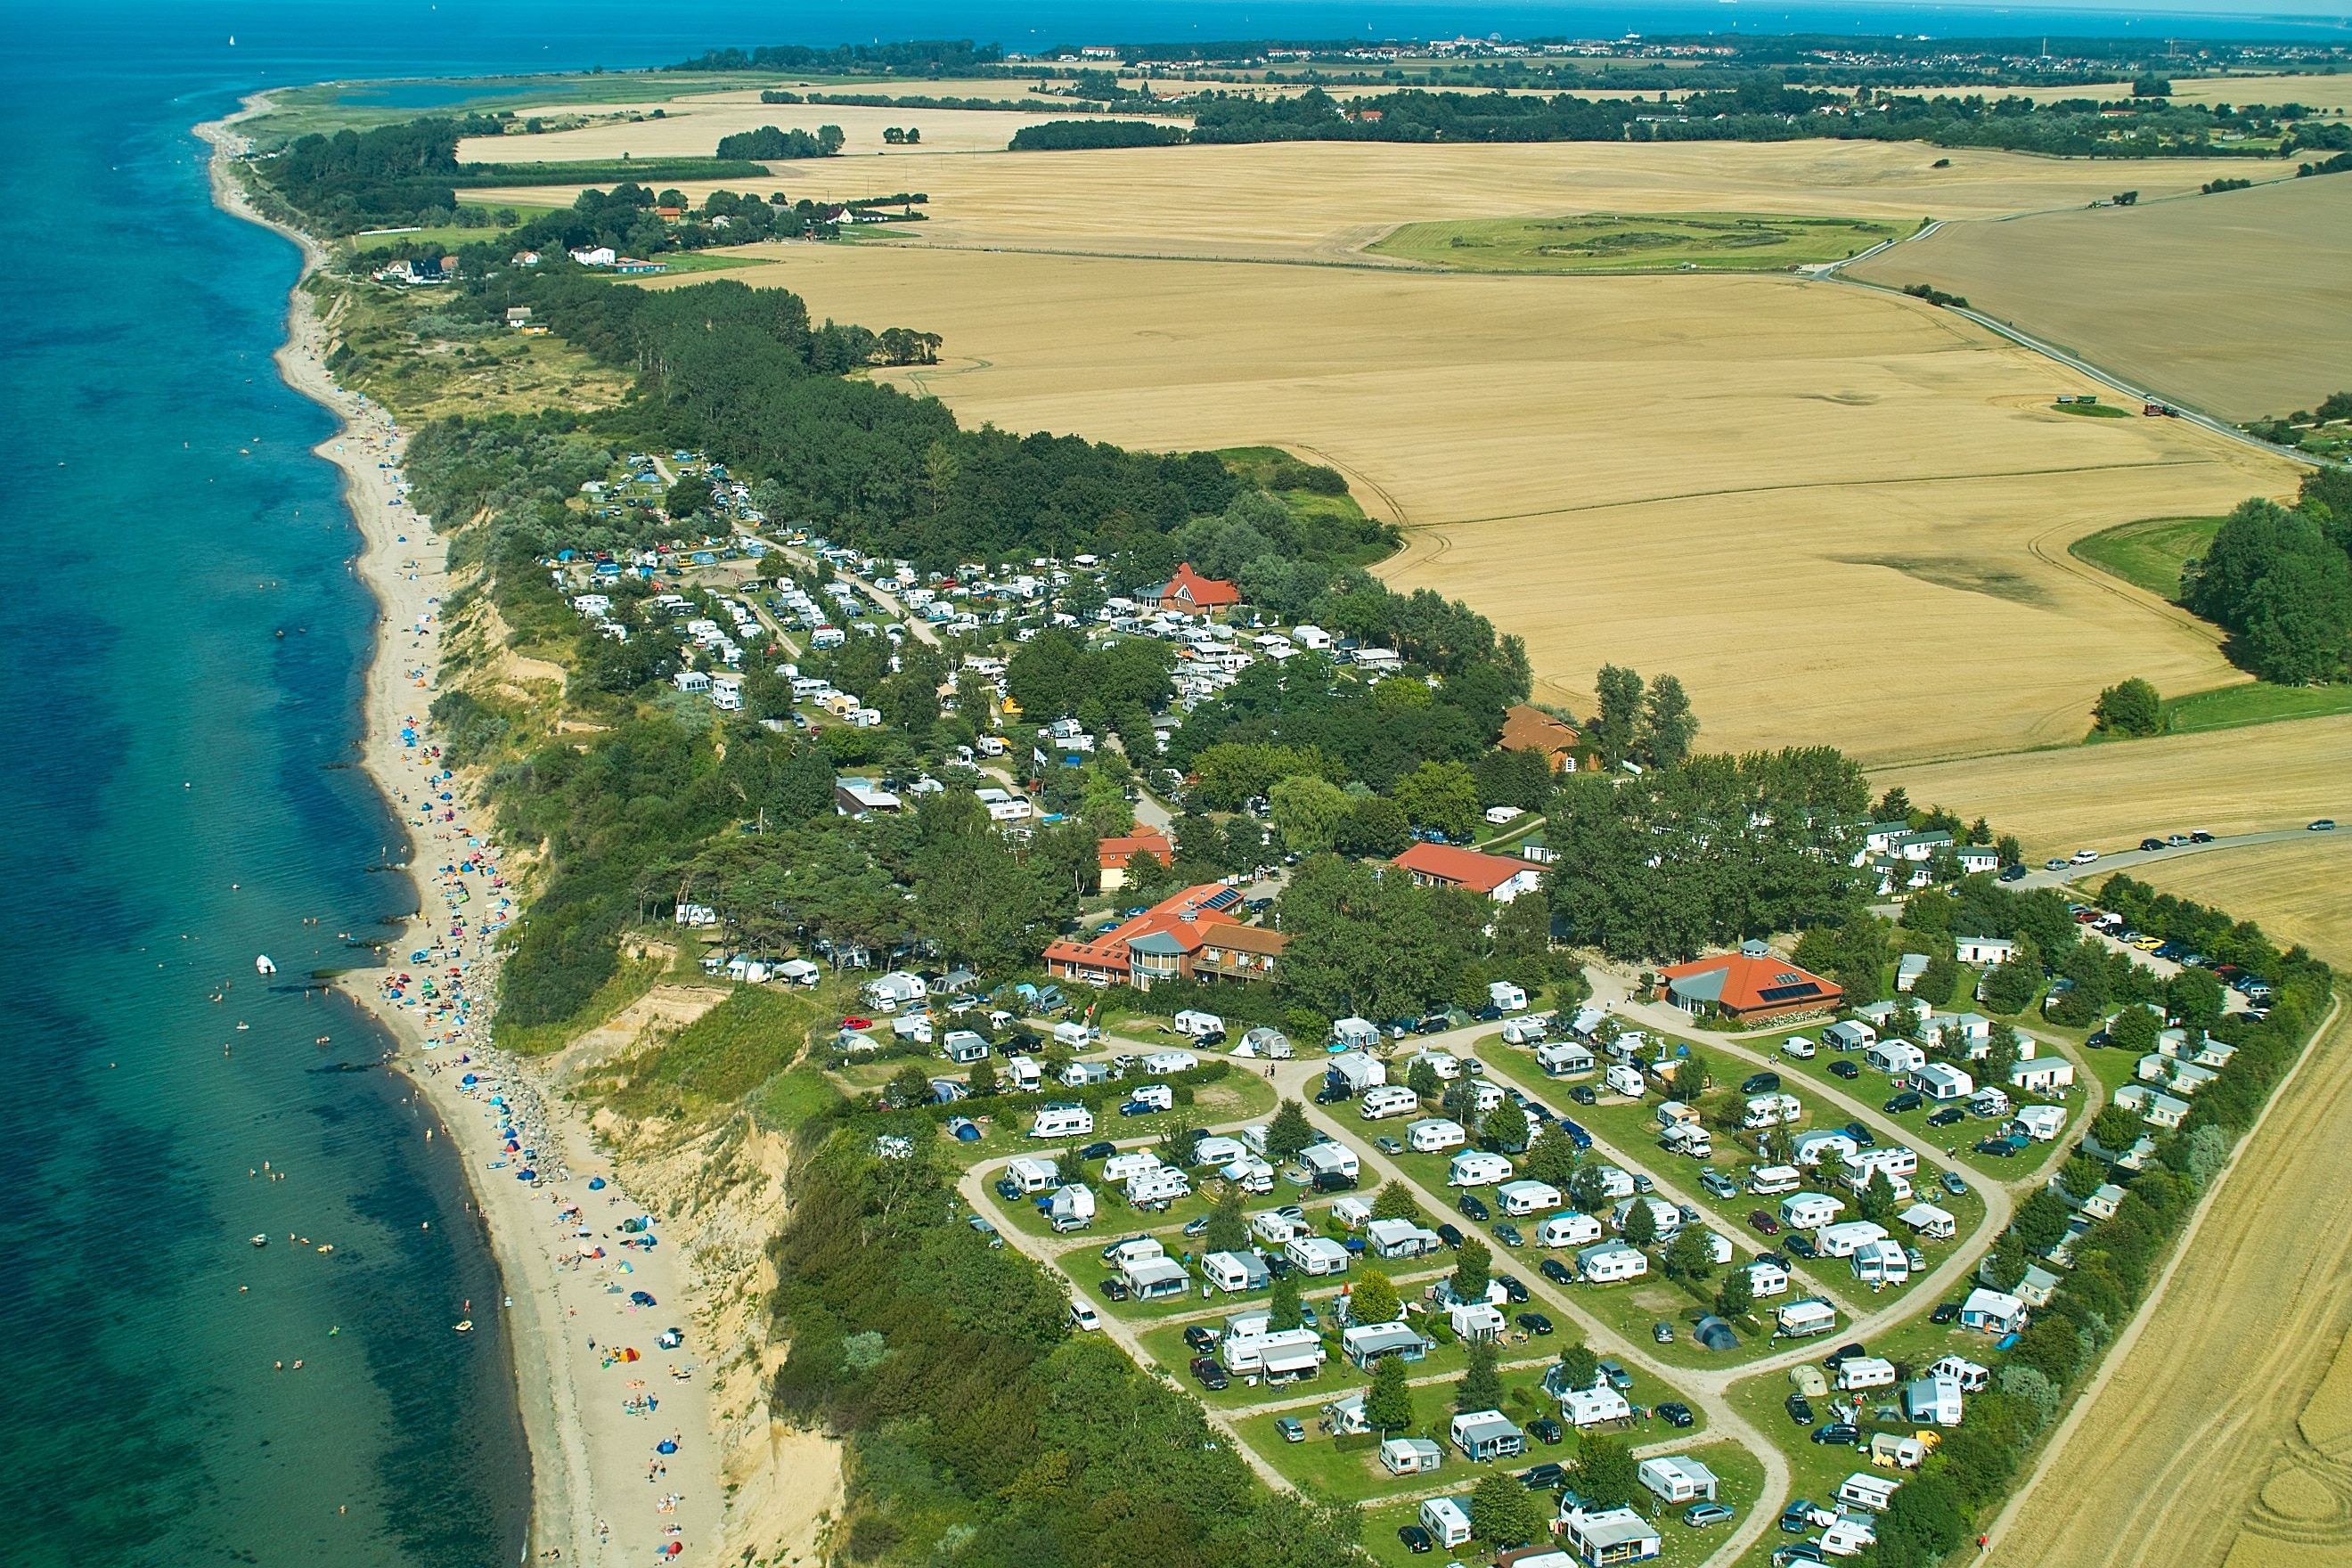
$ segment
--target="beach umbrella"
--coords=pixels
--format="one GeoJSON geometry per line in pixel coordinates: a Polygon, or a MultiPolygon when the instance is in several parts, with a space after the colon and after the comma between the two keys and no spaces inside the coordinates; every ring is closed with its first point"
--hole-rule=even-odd
{"type": "Polygon", "coordinates": [[[592,1177],[587,1184],[590,1191],[602,1191],[607,1184],[603,1177],[592,1177]]]}
{"type": "Polygon", "coordinates": [[[656,1445],[656,1452],[663,1455],[669,1455],[677,1453],[678,1449],[678,1444],[674,1439],[665,1439],[656,1445]]]}
{"type": "Polygon", "coordinates": [[[536,1179],[537,1173],[533,1169],[525,1168],[517,1172],[517,1179],[526,1181],[536,1179]]]}

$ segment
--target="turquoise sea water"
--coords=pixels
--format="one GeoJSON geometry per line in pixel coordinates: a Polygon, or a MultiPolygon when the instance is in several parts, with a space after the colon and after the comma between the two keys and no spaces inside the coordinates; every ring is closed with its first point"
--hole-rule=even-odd
{"type": "MultiPolygon", "coordinates": [[[[293,249],[211,207],[193,124],[259,86],[316,78],[646,63],[725,44],[937,35],[1084,42],[1115,26],[1126,37],[1414,35],[1464,27],[1607,33],[1674,14],[1515,6],[1337,6],[1143,5],[1099,21],[1082,8],[772,11],[730,5],[646,9],[593,0],[487,5],[379,3],[15,10],[0,192],[0,458],[10,571],[0,609],[0,948],[3,952],[0,1124],[15,1223],[0,1247],[0,1339],[11,1373],[0,1457],[15,1502],[0,1523],[0,1563],[496,1564],[520,1555],[530,1475],[497,1307],[501,1287],[458,1172],[356,1014],[301,984],[415,899],[404,878],[375,868],[402,856],[398,826],[353,763],[373,607],[348,569],[358,544],[330,468],[307,453],[331,423],[274,374],[293,249]]],[[[1987,17],[1946,10],[1817,7],[1784,16],[1809,25],[1991,32],[1987,17]]]]}

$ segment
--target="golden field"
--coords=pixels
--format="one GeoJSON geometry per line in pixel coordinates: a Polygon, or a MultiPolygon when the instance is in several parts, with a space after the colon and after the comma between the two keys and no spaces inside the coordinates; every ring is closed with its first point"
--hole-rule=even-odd
{"type": "MultiPolygon", "coordinates": [[[[769,125],[814,132],[824,123],[841,126],[846,139],[843,153],[824,162],[831,172],[866,156],[915,157],[1003,151],[1016,129],[1054,117],[1011,110],[932,110],[829,104],[761,105],[754,93],[719,93],[672,100],[661,104],[665,118],[610,121],[537,135],[468,138],[458,144],[461,162],[568,162],[630,156],[638,159],[714,155],[720,137],[769,125]],[[925,140],[912,150],[885,145],[883,131],[894,127],[917,127],[925,140]]],[[[796,200],[814,159],[773,163],[779,176],[791,176],[796,200]]],[[[564,105],[562,112],[593,114],[642,112],[644,105],[564,105]]],[[[1008,83],[988,96],[1010,100],[1024,96],[1008,83]]],[[[862,187],[824,192],[828,195],[871,195],[862,187]]],[[[867,89],[818,89],[857,92],[867,89]]]]}
{"type": "Polygon", "coordinates": [[[2339,831],[2238,847],[2135,868],[2129,875],[2159,889],[2255,919],[2280,947],[2298,942],[2341,970],[2352,973],[2352,834],[2339,831]]]}
{"type": "MultiPolygon", "coordinates": [[[[2050,212],[2003,221],[1956,223],[1853,267],[1855,277],[1895,286],[1926,281],[2143,385],[2228,419],[2241,420],[2308,408],[2352,378],[2352,178],[2283,179],[2253,189],[2150,202],[2147,191],[2136,207],[2050,212]]],[[[2272,179],[2276,166],[2215,164],[2212,174],[2272,179]]],[[[2123,184],[2126,175],[2109,164],[2110,179],[2123,184]]]]}

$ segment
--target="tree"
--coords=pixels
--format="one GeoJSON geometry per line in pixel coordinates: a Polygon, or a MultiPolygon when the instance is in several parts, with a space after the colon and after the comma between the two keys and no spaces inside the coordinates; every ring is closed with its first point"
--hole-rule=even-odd
{"type": "Polygon", "coordinates": [[[1490,1151],[1513,1153],[1526,1150],[1529,1145],[1537,1125],[1520,1108],[1506,1103],[1486,1115],[1481,1121],[1480,1133],[1482,1145],[1490,1151]]]}
{"type": "Polygon", "coordinates": [[[1558,1362],[1562,1384],[1567,1388],[1583,1390],[1591,1388],[1600,1375],[1598,1358],[1586,1343],[1577,1342],[1565,1346],[1560,1352],[1558,1362]]]}
{"type": "Polygon", "coordinates": [[[1643,759],[1654,767],[1676,766],[1687,757],[1700,725],[1679,679],[1672,675],[1663,674],[1652,679],[1643,708],[1636,745],[1643,759]]]}
{"type": "Polygon", "coordinates": [[[1714,1266],[1704,1228],[1694,1224],[1682,1228],[1665,1249],[1662,1264],[1668,1278],[1679,1281],[1701,1281],[1711,1275],[1714,1266]]]}
{"type": "Polygon", "coordinates": [[[1485,1301],[1491,1275],[1491,1249],[1475,1236],[1466,1236],[1456,1252],[1456,1268],[1452,1279],[1453,1291],[1457,1300],[1467,1303],[1485,1301]]]}
{"type": "Polygon", "coordinates": [[[1423,761],[1413,772],[1397,780],[1390,794],[1412,826],[1441,832],[1450,838],[1468,838],[1480,817],[1476,783],[1472,772],[1460,762],[1423,761]]]}
{"type": "Polygon", "coordinates": [[[1736,1265],[1727,1270],[1718,1289],[1716,1305],[1717,1314],[1730,1321],[1748,1315],[1753,1309],[1752,1278],[1746,1268],[1736,1265]]]}
{"type": "Polygon", "coordinates": [[[2078,1201],[2085,1199],[2107,1179],[2109,1168],[2105,1163],[2079,1151],[2065,1161],[2059,1173],[2060,1182],[2069,1194],[2078,1201]]]}
{"type": "Polygon", "coordinates": [[[2140,1056],[2152,1050],[2161,1031],[2161,1021],[2148,1006],[2134,1004],[2121,1008],[2108,1025],[2107,1033],[2110,1046],[2140,1056]]]}
{"type": "Polygon", "coordinates": [[[921,1065],[908,1062],[900,1067],[888,1081],[883,1096],[886,1104],[897,1109],[905,1109],[921,1105],[929,1101],[931,1091],[928,1077],[921,1065]]]}
{"type": "Polygon", "coordinates": [[[1423,1100],[1438,1098],[1444,1093],[1444,1085],[1433,1064],[1424,1057],[1416,1057],[1410,1065],[1406,1078],[1406,1084],[1415,1095],[1423,1100]]]}
{"type": "Polygon", "coordinates": [[[1471,1340],[1465,1344],[1466,1369],[1456,1387],[1454,1405],[1458,1414],[1499,1409],[1503,1400],[1503,1387],[1497,1366],[1497,1351],[1493,1340],[1471,1340]]]}
{"type": "Polygon", "coordinates": [[[1856,1213],[1858,1218],[1882,1225],[1895,1212],[1896,1199],[1887,1173],[1881,1167],[1873,1167],[1870,1176],[1857,1195],[1856,1213]]]}
{"type": "Polygon", "coordinates": [[[1238,1184],[1228,1184],[1211,1215],[1201,1242],[1204,1252],[1241,1252],[1248,1247],[1247,1223],[1244,1211],[1243,1194],[1238,1184]]]}
{"type": "Polygon", "coordinates": [[[1523,1544],[1546,1535],[1550,1525],[1546,1510],[1528,1487],[1507,1470],[1491,1467],[1472,1493],[1469,1510],[1473,1534],[1493,1551],[1523,1544]]]}
{"type": "Polygon", "coordinates": [[[1622,1231],[1624,1242],[1637,1248],[1646,1248],[1657,1240],[1658,1222],[1647,1198],[1638,1195],[1629,1201],[1622,1231]]]}
{"type": "Polygon", "coordinates": [[[1375,1365],[1371,1384],[1365,1397],[1364,1413],[1368,1424],[1383,1434],[1412,1429],[1415,1423],[1412,1398],[1405,1364],[1399,1356],[1383,1356],[1375,1365]]]}
{"type": "Polygon", "coordinates": [[[1633,752],[1644,695],[1642,679],[1636,671],[1611,665],[1601,668],[1596,683],[1598,711],[1594,723],[1590,727],[1590,737],[1605,761],[1612,767],[1633,752]]]}
{"type": "Polygon", "coordinates": [[[1576,1211],[1589,1215],[1597,1215],[1606,1202],[1606,1179],[1597,1164],[1580,1164],[1574,1173],[1569,1185],[1570,1195],[1576,1211]]]}
{"type": "Polygon", "coordinates": [[[2155,688],[2146,679],[2135,677],[2101,691],[2093,713],[2097,729],[2105,732],[2133,736],[2147,736],[2159,733],[2165,726],[2160,698],[2155,688]]]}
{"type": "Polygon", "coordinates": [[[1269,1156],[1278,1162],[1291,1159],[1318,1141],[1318,1135],[1309,1122],[1300,1103],[1295,1100],[1285,1100],[1267,1126],[1266,1150],[1269,1156]]]}
{"type": "Polygon", "coordinates": [[[1355,802],[1344,790],[1318,776],[1295,775],[1275,781],[1267,794],[1273,819],[1287,848],[1303,855],[1332,850],[1342,826],[1349,818],[1355,802]]]}
{"type": "Polygon", "coordinates": [[[2017,1209],[2013,1226],[2022,1245],[2030,1254],[2040,1257],[2065,1237],[2070,1214],[2064,1201],[2046,1187],[2036,1188],[2017,1209]]]}
{"type": "Polygon", "coordinates": [[[1423,1219],[1423,1212],[1412,1190],[1402,1181],[1391,1180],[1384,1184],[1375,1194],[1372,1205],[1372,1217],[1382,1219],[1407,1219],[1418,1224],[1423,1219]]]}
{"type": "Polygon", "coordinates": [[[1999,1014],[2016,1015],[2029,1005],[2042,984],[2039,959],[2032,954],[2029,944],[2021,944],[2011,957],[1988,973],[1981,986],[1981,997],[1987,1007],[1999,1014]]]}
{"type": "Polygon", "coordinates": [[[2111,1103],[2104,1107],[2092,1121],[2090,1134],[2103,1148],[2120,1153],[2126,1152],[2135,1144],[2144,1130],[2139,1118],[2125,1108],[2111,1103]]]}
{"type": "Polygon", "coordinates": [[[2209,1028],[2221,1019],[2226,995],[2221,982],[2208,971],[2200,968],[2183,968],[2168,982],[2165,994],[2167,1012],[2187,1026],[2200,1029],[2209,1028]]]}
{"type": "Polygon", "coordinates": [[[969,1075],[968,1085],[971,1097],[980,1099],[991,1098],[999,1092],[1000,1081],[992,1058],[984,1058],[973,1065],[969,1075]]]}
{"type": "Polygon", "coordinates": [[[1987,1043],[1987,1050],[1981,1063],[1983,1080],[1995,1085],[2008,1084],[2011,1072],[2020,1059],[2021,1046],[2017,1031],[2008,1024],[1997,1022],[1992,1026],[1987,1043]]]}
{"type": "Polygon", "coordinates": [[[1948,952],[1929,955],[1927,966],[1915,981],[1912,994],[1922,1002],[1939,1008],[1951,1001],[1958,983],[1959,967],[1948,952]]]}
{"type": "Polygon", "coordinates": [[[1968,1538],[1968,1520],[1948,1477],[1929,1469],[1911,1478],[1895,1493],[1876,1529],[1877,1543],[1872,1556],[1884,1568],[1926,1568],[1940,1563],[1968,1538]]]}
{"type": "Polygon", "coordinates": [[[1296,1274],[1286,1274],[1273,1282],[1269,1301],[1269,1326],[1276,1330],[1296,1329],[1301,1326],[1303,1320],[1298,1282],[1296,1274]]]}
{"type": "Polygon", "coordinates": [[[1377,1268],[1369,1268],[1354,1283],[1349,1296],[1349,1319],[1356,1324],[1376,1324],[1392,1321],[1397,1318],[1402,1303],[1398,1293],[1386,1273],[1377,1268]]]}
{"type": "Polygon", "coordinates": [[[1637,1465],[1630,1449],[1622,1441],[1602,1435],[1581,1438],[1573,1487],[1590,1507],[1603,1509],[1631,1504],[1637,1492],[1637,1465]]]}

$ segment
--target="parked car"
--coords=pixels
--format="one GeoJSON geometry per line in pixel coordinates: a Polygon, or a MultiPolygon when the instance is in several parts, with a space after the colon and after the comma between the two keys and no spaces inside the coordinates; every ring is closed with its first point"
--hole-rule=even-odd
{"type": "Polygon", "coordinates": [[[1125,1282],[1118,1278],[1106,1278],[1101,1281],[1099,1289],[1105,1298],[1113,1302],[1120,1302],[1129,1300],[1130,1293],[1125,1282]]]}
{"type": "Polygon", "coordinates": [[[1428,1531],[1417,1524],[1407,1524],[1398,1528],[1397,1534],[1400,1541],[1411,1553],[1426,1554],[1433,1551],[1433,1539],[1428,1531]]]}
{"type": "Polygon", "coordinates": [[[1516,1226],[1507,1222],[1496,1222],[1489,1227],[1491,1235],[1505,1247],[1515,1248],[1524,1247],[1524,1237],[1516,1226]]]}
{"type": "Polygon", "coordinates": [[[1685,1510],[1682,1517],[1686,1527],[1700,1528],[1727,1521],[1735,1516],[1735,1510],[1727,1505],[1715,1501],[1701,1501],[1685,1510]]]}
{"type": "Polygon", "coordinates": [[[1783,1245],[1790,1253],[1801,1258],[1815,1259],[1819,1255],[1811,1240],[1801,1234],[1793,1234],[1784,1239],[1783,1245]]]}
{"type": "Polygon", "coordinates": [[[1851,1121],[1841,1129],[1847,1136],[1854,1141],[1858,1148],[1865,1149],[1876,1146],[1874,1134],[1864,1124],[1858,1121],[1851,1121]]]}
{"type": "Polygon", "coordinates": [[[1473,1221],[1486,1223],[1490,1217],[1490,1213],[1484,1202],[1469,1192],[1465,1192],[1457,1199],[1457,1207],[1460,1213],[1473,1221]]]}
{"type": "Polygon", "coordinates": [[[1853,1425],[1838,1423],[1818,1428],[1811,1435],[1811,1441],[1816,1445],[1853,1447],[1859,1436],[1858,1428],[1853,1425]]]}
{"type": "Polygon", "coordinates": [[[1969,1190],[1968,1184],[1958,1173],[1947,1170],[1939,1175],[1940,1184],[1948,1193],[1955,1196],[1965,1195],[1969,1190]]]}
{"type": "Polygon", "coordinates": [[[1865,1345],[1859,1342],[1851,1342],[1841,1346],[1823,1358],[1822,1364],[1826,1369],[1834,1372],[1846,1361],[1864,1359],[1868,1352],[1865,1345]]]}
{"type": "Polygon", "coordinates": [[[1671,1426],[1677,1428],[1687,1428],[1695,1424],[1695,1415],[1685,1404],[1678,1401],[1666,1401],[1659,1404],[1655,1408],[1657,1415],[1671,1426]]]}
{"type": "Polygon", "coordinates": [[[1085,1146],[1078,1151],[1078,1158],[1086,1162],[1109,1158],[1117,1152],[1116,1143],[1107,1141],[1100,1141],[1085,1146]]]}
{"type": "Polygon", "coordinates": [[[1507,1273],[1496,1271],[1490,1274],[1491,1282],[1503,1286],[1507,1300],[1515,1304],[1524,1304],[1529,1300],[1528,1291],[1523,1281],[1507,1273]]]}
{"type": "Polygon", "coordinates": [[[1953,1301],[1946,1301],[1938,1304],[1931,1313],[1931,1322],[1939,1325],[1949,1323],[1957,1319],[1960,1309],[1960,1303],[1953,1301]]]}
{"type": "Polygon", "coordinates": [[[1230,1374],[1213,1356],[1200,1355],[1191,1361],[1189,1367],[1192,1375],[1208,1391],[1223,1391],[1230,1385],[1230,1374]]]}
{"type": "Polygon", "coordinates": [[[1586,1106],[1597,1105],[1597,1092],[1591,1086],[1580,1084],[1570,1087],[1569,1097],[1574,1103],[1586,1106]]]}
{"type": "Polygon", "coordinates": [[[1884,1113],[1893,1115],[1918,1110],[1925,1103],[1924,1097],[1919,1091],[1906,1089],[1898,1092],[1884,1102],[1882,1109],[1884,1113]]]}
{"type": "Polygon", "coordinates": [[[1807,1397],[1800,1393],[1791,1393],[1784,1403],[1793,1424],[1801,1426],[1811,1426],[1815,1419],[1815,1414],[1807,1397]]]}
{"type": "Polygon", "coordinates": [[[1354,1092],[1344,1085],[1327,1083],[1325,1087],[1318,1090],[1314,1097],[1316,1104],[1328,1106],[1355,1099],[1354,1092]]]}
{"type": "Polygon", "coordinates": [[[1975,1146],[1976,1152],[1996,1158],[2010,1158],[2015,1156],[2021,1146],[2010,1138],[2005,1137],[1990,1137],[1979,1141],[1975,1146]]]}
{"type": "Polygon", "coordinates": [[[2168,847],[2181,847],[2189,845],[2192,841],[2189,836],[2179,832],[2167,836],[2165,842],[2168,847]]]}
{"type": "Polygon", "coordinates": [[[1397,1155],[1405,1152],[1404,1145],[1393,1137],[1383,1136],[1374,1140],[1374,1147],[1384,1155],[1397,1155]]]}
{"type": "Polygon", "coordinates": [[[1655,1184],[1653,1179],[1644,1173],[1633,1173],[1632,1180],[1636,1194],[1647,1195],[1655,1192],[1655,1184]]]}
{"type": "Polygon", "coordinates": [[[1464,1235],[1458,1228],[1449,1223],[1443,1223],[1436,1227],[1436,1233],[1440,1238],[1449,1248],[1459,1249],[1465,1239],[1464,1235]]]}
{"type": "Polygon", "coordinates": [[[1205,1234],[1210,1223],[1211,1215],[1201,1215],[1187,1223],[1182,1228],[1181,1234],[1188,1237],[1197,1237],[1205,1234]]]}
{"type": "Polygon", "coordinates": [[[1548,1416],[1536,1418],[1528,1425],[1527,1431],[1529,1436],[1548,1446],[1556,1446],[1564,1440],[1565,1432],[1559,1421],[1548,1416]]]}
{"type": "Polygon", "coordinates": [[[1781,1087],[1781,1078],[1777,1072],[1760,1071],[1750,1076],[1742,1081],[1739,1091],[1745,1094],[1760,1094],[1778,1091],[1781,1087]]]}
{"type": "Polygon", "coordinates": [[[1760,1234],[1767,1236],[1777,1236],[1781,1228],[1777,1217],[1768,1210],[1759,1209],[1750,1212],[1748,1217],[1748,1224],[1760,1234]]]}
{"type": "Polygon", "coordinates": [[[1193,1324],[1186,1327],[1182,1335],[1185,1344],[1197,1354],[1205,1355],[1213,1352],[1219,1342],[1219,1337],[1216,1332],[1202,1325],[1193,1324]]]}
{"type": "Polygon", "coordinates": [[[2002,881],[2014,881],[2021,879],[2030,874],[2029,869],[2021,861],[2003,867],[1999,873],[1999,879],[2002,881]]]}
{"type": "Polygon", "coordinates": [[[2192,844],[2207,844],[2214,841],[2214,836],[2206,830],[2194,830],[2189,835],[2189,840],[2192,844]]]}
{"type": "Polygon", "coordinates": [[[1304,1426],[1296,1417],[1284,1416],[1276,1419],[1275,1426],[1286,1443],[1302,1443],[1307,1439],[1304,1426]]]}
{"type": "Polygon", "coordinates": [[[1557,1284],[1565,1286],[1574,1282],[1574,1275],[1559,1259],[1546,1257],[1538,1265],[1538,1270],[1544,1277],[1557,1284]]]}
{"type": "Polygon", "coordinates": [[[1799,1563],[1819,1564],[1825,1561],[1822,1547],[1810,1541],[1801,1541],[1785,1544],[1773,1552],[1769,1560],[1770,1568],[1792,1568],[1799,1563]]]}
{"type": "Polygon", "coordinates": [[[1811,1527],[1813,1505],[1808,1499],[1792,1500],[1779,1520],[1779,1529],[1787,1533],[1801,1534],[1811,1527]]]}
{"type": "Polygon", "coordinates": [[[2152,837],[2142,839],[2139,847],[2142,852],[2160,851],[2166,847],[2164,841],[2157,837],[2152,837]]]}
{"type": "Polygon", "coordinates": [[[2067,861],[2062,858],[2053,858],[2045,861],[2045,869],[2052,871],[2064,870],[2067,867],[2067,861]]]}
{"type": "Polygon", "coordinates": [[[1675,1336],[1674,1327],[1670,1322],[1661,1321],[1653,1324],[1653,1337],[1654,1342],[1661,1344],[1674,1343],[1675,1336]]]}
{"type": "Polygon", "coordinates": [[[1727,1200],[1737,1197],[1739,1189],[1737,1183],[1721,1173],[1711,1168],[1705,1168],[1700,1172],[1699,1182],[1704,1191],[1717,1198],[1727,1200]]]}
{"type": "Polygon", "coordinates": [[[1630,1391],[1633,1385],[1633,1376],[1621,1365],[1612,1360],[1603,1359],[1598,1363],[1599,1368],[1612,1387],[1622,1393],[1630,1391]]]}
{"type": "Polygon", "coordinates": [[[2071,858],[2071,863],[2074,865],[2088,865],[2097,861],[2101,853],[2097,850],[2085,848],[2076,851],[2071,858]]]}
{"type": "Polygon", "coordinates": [[[1099,1316],[1089,1304],[1079,1301],[1073,1302],[1069,1309],[1068,1319],[1069,1325],[1074,1331],[1089,1331],[1099,1330],[1101,1326],[1099,1316]]]}
{"type": "Polygon", "coordinates": [[[1935,1128],[1948,1127],[1966,1120],[1966,1110],[1958,1106],[1947,1106],[1930,1114],[1927,1119],[1927,1125],[1935,1128]]]}
{"type": "Polygon", "coordinates": [[[1559,1486],[1566,1478],[1566,1471],[1559,1463],[1548,1461],[1534,1466],[1520,1473],[1518,1478],[1528,1490],[1549,1489],[1559,1486]]]}
{"type": "Polygon", "coordinates": [[[1554,1323],[1545,1313],[1531,1310],[1518,1314],[1515,1321],[1523,1329],[1535,1336],[1547,1336],[1554,1332],[1554,1323]]]}
{"type": "Polygon", "coordinates": [[[1835,1076],[1843,1079],[1852,1080],[1860,1078],[1860,1068],[1853,1061],[1841,1058],[1832,1061],[1829,1065],[1829,1070],[1835,1076]]]}
{"type": "Polygon", "coordinates": [[[998,1178],[993,1184],[993,1189],[1000,1197],[1010,1202],[1018,1202],[1024,1196],[1020,1186],[1010,1178],[998,1178]]]}

